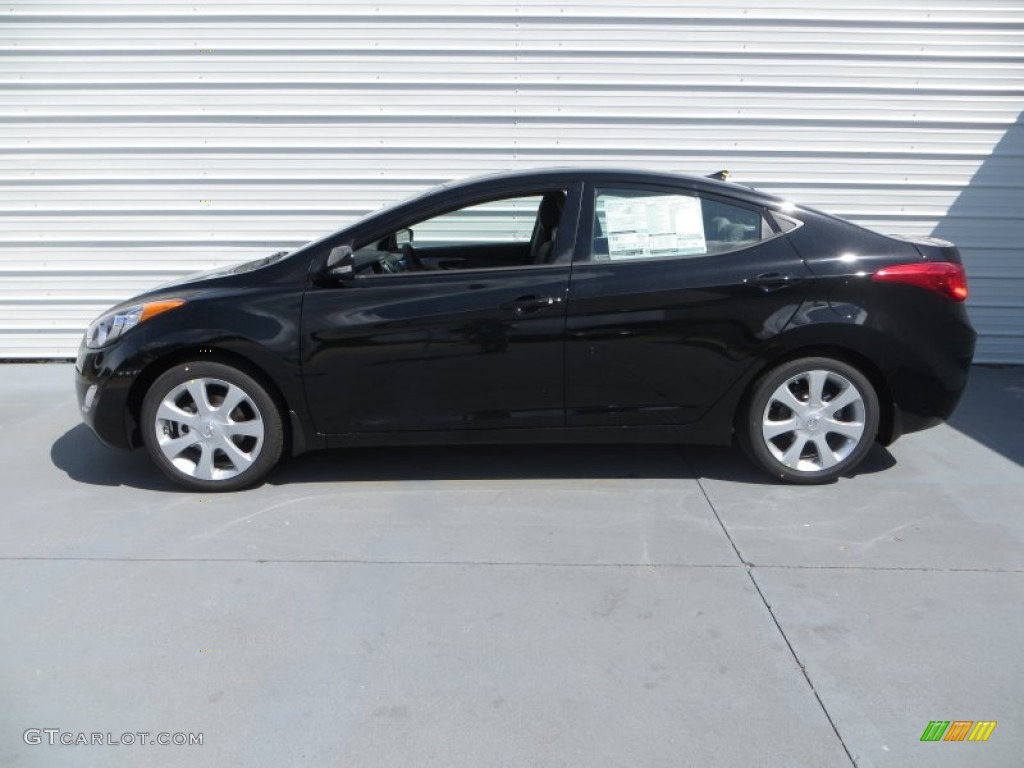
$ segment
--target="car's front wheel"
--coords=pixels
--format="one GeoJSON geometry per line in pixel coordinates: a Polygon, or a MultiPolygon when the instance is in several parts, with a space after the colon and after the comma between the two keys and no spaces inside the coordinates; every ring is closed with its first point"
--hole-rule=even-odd
{"type": "Polygon", "coordinates": [[[165,372],[151,385],[143,400],[140,425],[144,443],[151,458],[171,479],[193,490],[208,491],[229,491],[252,485],[264,477],[279,459],[283,444],[283,428],[280,412],[265,387],[247,373],[221,363],[201,361],[181,364],[165,372]]]}
{"type": "Polygon", "coordinates": [[[823,357],[808,357],[783,363],[762,376],[754,386],[748,399],[738,436],[745,451],[756,464],[773,476],[791,482],[808,484],[828,482],[853,469],[866,455],[875,440],[879,421],[879,404],[877,394],[867,377],[854,367],[842,361],[823,357]]]}

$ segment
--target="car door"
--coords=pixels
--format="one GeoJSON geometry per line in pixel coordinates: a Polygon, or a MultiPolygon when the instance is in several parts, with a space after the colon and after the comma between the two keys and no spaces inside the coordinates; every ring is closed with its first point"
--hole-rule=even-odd
{"type": "MultiPolygon", "coordinates": [[[[564,347],[565,309],[582,185],[568,185],[567,198],[550,256],[541,263],[528,262],[533,216],[525,225],[526,243],[494,235],[488,222],[501,229],[500,219],[467,215],[468,230],[449,223],[437,228],[433,222],[394,221],[387,231],[374,231],[355,244],[357,255],[400,230],[417,245],[419,270],[377,274],[367,271],[341,283],[314,284],[306,293],[302,315],[303,373],[310,410],[318,432],[329,434],[547,427],[564,425],[564,347]],[[431,230],[443,230],[451,243],[425,242],[420,237],[431,230]],[[514,251],[520,263],[508,264],[514,251]]],[[[544,195],[552,189],[532,189],[506,193],[506,199],[544,195]]]]}
{"type": "Polygon", "coordinates": [[[760,209],[741,200],[697,194],[693,189],[610,183],[587,185],[577,257],[573,267],[567,317],[566,368],[566,405],[568,426],[683,424],[696,420],[737,381],[761,350],[784,328],[799,307],[811,274],[785,237],[760,209]]]}

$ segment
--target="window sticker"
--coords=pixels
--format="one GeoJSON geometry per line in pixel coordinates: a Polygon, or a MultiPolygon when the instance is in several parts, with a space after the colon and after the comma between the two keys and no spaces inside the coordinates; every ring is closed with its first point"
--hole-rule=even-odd
{"type": "Polygon", "coordinates": [[[670,255],[706,254],[706,242],[699,198],[686,196],[657,195],[648,197],[604,198],[605,229],[607,233],[609,257],[613,259],[645,258],[670,255]]]}

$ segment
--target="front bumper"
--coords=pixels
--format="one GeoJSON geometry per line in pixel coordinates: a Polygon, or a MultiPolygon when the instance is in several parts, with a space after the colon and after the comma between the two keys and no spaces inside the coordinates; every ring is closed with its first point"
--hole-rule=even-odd
{"type": "Polygon", "coordinates": [[[75,366],[75,384],[78,404],[83,421],[96,435],[102,443],[112,448],[127,450],[135,447],[136,424],[128,406],[132,386],[139,372],[129,366],[119,365],[121,356],[116,343],[106,348],[92,350],[85,347],[83,343],[80,347],[75,366]]]}

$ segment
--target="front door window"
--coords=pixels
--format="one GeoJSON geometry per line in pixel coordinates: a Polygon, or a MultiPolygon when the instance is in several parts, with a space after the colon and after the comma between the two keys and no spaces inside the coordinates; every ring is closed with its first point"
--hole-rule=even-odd
{"type": "Polygon", "coordinates": [[[568,259],[572,233],[563,230],[561,224],[567,200],[567,193],[560,189],[493,200],[471,205],[408,224],[362,245],[356,252],[356,273],[364,275],[538,266],[554,263],[563,255],[568,259]]]}

